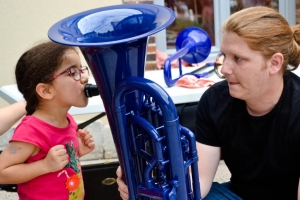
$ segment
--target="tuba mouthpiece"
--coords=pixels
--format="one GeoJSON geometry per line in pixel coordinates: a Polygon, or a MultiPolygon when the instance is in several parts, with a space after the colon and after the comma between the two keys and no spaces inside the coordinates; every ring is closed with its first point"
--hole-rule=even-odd
{"type": "Polygon", "coordinates": [[[97,85],[88,84],[87,83],[84,89],[84,90],[86,97],[90,97],[97,96],[100,94],[98,89],[97,85]]]}

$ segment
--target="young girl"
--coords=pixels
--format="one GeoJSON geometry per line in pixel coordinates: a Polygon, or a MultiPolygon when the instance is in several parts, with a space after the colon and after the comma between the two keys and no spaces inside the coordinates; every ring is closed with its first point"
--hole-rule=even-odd
{"type": "Polygon", "coordinates": [[[53,199],[57,200],[76,199],[83,199],[84,195],[84,190],[80,164],[78,158],[92,151],[95,147],[94,141],[91,134],[87,131],[79,130],[76,135],[77,125],[72,117],[68,112],[71,106],[82,107],[87,106],[88,100],[84,93],[84,88],[88,81],[88,68],[81,65],[80,58],[75,48],[69,46],[65,46],[51,42],[47,42],[36,46],[23,54],[17,63],[15,72],[18,89],[23,95],[27,103],[26,107],[27,115],[16,129],[14,134],[9,144],[0,156],[0,183],[14,183],[18,184],[18,193],[20,200],[42,200],[53,199]]]}

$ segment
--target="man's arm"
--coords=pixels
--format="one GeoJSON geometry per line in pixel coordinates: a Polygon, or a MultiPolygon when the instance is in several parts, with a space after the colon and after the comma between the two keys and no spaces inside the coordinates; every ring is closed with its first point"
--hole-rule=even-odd
{"type": "Polygon", "coordinates": [[[298,198],[296,199],[300,200],[300,180],[299,178],[298,189],[298,198]]]}
{"type": "Polygon", "coordinates": [[[197,151],[199,160],[198,163],[198,167],[200,179],[201,195],[203,199],[206,195],[207,195],[210,190],[212,184],[219,164],[221,156],[221,148],[202,144],[197,142],[197,151]]]}

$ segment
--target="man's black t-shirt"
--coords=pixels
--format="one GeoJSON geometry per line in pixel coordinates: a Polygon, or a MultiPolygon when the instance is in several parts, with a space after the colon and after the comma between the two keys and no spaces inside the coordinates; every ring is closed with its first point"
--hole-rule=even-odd
{"type": "Polygon", "coordinates": [[[284,89],[279,101],[275,107],[267,114],[263,116],[256,117],[249,115],[246,109],[245,101],[234,98],[230,96],[227,81],[223,81],[215,84],[204,93],[199,102],[197,110],[196,125],[195,123],[197,141],[207,145],[221,147],[221,155],[232,174],[231,181],[235,192],[244,199],[297,199],[300,165],[300,78],[296,75],[292,73],[284,76],[284,89]]]}

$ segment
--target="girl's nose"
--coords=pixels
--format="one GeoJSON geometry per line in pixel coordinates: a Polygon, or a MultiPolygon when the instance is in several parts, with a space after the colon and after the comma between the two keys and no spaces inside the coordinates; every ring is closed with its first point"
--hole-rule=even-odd
{"type": "Polygon", "coordinates": [[[83,84],[87,84],[89,79],[89,76],[88,76],[84,74],[82,74],[81,77],[80,82],[83,84]]]}

